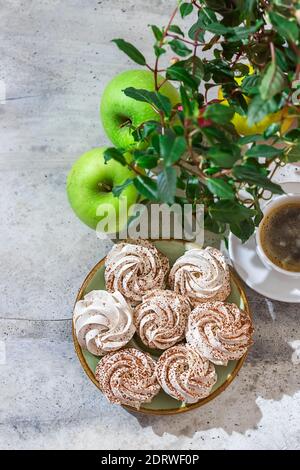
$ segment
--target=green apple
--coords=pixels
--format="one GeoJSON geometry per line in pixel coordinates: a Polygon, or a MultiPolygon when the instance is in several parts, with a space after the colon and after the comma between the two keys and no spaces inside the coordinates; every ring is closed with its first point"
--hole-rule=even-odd
{"type": "MultiPolygon", "coordinates": [[[[124,89],[132,87],[149,91],[154,91],[155,87],[154,76],[152,72],[143,70],[130,70],[117,75],[108,85],[104,91],[101,102],[100,111],[103,126],[107,135],[115,147],[126,149],[134,145],[134,141],[130,127],[131,124],[136,127],[149,120],[154,120],[159,121],[159,116],[152,107],[148,103],[140,102],[126,96],[123,92],[124,89]]],[[[169,82],[165,82],[161,88],[160,93],[168,97],[174,106],[181,101],[178,92],[169,82]]],[[[165,79],[160,75],[157,80],[161,83],[165,79]]]]}
{"type": "Polygon", "coordinates": [[[121,185],[128,179],[134,176],[134,172],[114,160],[110,160],[105,164],[104,155],[105,148],[95,148],[82,155],[73,166],[67,178],[67,190],[68,198],[72,208],[79,219],[90,227],[96,229],[98,225],[105,217],[110,216],[114,222],[113,216],[116,215],[115,224],[108,226],[107,233],[113,233],[121,230],[127,221],[128,209],[138,200],[138,194],[133,184],[126,186],[122,192],[120,197],[115,197],[112,192],[113,187],[121,185]],[[124,217],[124,206],[126,211],[124,217]]]}

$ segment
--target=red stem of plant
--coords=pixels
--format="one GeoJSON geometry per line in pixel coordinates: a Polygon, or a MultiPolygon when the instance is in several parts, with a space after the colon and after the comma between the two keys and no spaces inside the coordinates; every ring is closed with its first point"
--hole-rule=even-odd
{"type": "Polygon", "coordinates": [[[200,10],[203,8],[201,6],[197,4],[196,0],[192,0],[192,4],[198,9],[200,10]]]}
{"type": "MultiPolygon", "coordinates": [[[[167,35],[169,29],[178,11],[178,5],[173,12],[170,19],[168,24],[164,32],[159,44],[159,47],[162,47],[164,41],[167,35]]],[[[154,68],[154,72],[155,88],[157,92],[159,90],[158,75],[158,71],[159,57],[156,57],[156,59],[154,68]]]]}
{"type": "Polygon", "coordinates": [[[160,84],[159,84],[157,92],[158,91],[159,91],[167,81],[166,77],[160,84]]]}
{"type": "MultiPolygon", "coordinates": [[[[195,44],[195,42],[188,40],[184,38],[178,36],[174,34],[169,33],[168,32],[166,36],[179,40],[182,42],[189,44],[194,46],[195,44]]],[[[200,45],[204,44],[199,42],[197,42],[197,46],[200,45]]]]}
{"type": "Polygon", "coordinates": [[[199,30],[195,35],[195,39],[193,45],[194,45],[193,58],[193,75],[195,75],[196,63],[197,49],[200,44],[198,42],[199,30]]]}

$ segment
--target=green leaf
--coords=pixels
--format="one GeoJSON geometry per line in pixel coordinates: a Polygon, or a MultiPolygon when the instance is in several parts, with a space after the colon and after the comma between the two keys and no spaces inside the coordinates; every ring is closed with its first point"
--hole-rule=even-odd
{"type": "MultiPolygon", "coordinates": [[[[211,10],[202,6],[200,11],[199,9],[198,14],[198,19],[196,23],[192,25],[188,33],[189,37],[194,40],[196,38],[201,41],[204,42],[204,38],[205,32],[207,28],[207,25],[214,24],[218,21],[214,11],[211,10]]],[[[212,38],[212,41],[214,41],[214,38],[212,38]]]]}
{"type": "Polygon", "coordinates": [[[289,47],[288,46],[285,50],[285,54],[288,59],[289,59],[291,63],[295,63],[297,61],[297,57],[296,52],[289,47]]]}
{"type": "Polygon", "coordinates": [[[180,7],[180,12],[183,19],[185,17],[192,13],[193,9],[193,5],[190,3],[184,2],[180,7]]]}
{"type": "Polygon", "coordinates": [[[167,78],[171,80],[179,81],[191,88],[197,90],[199,86],[199,80],[194,77],[182,66],[175,64],[168,68],[166,74],[167,78]]]}
{"type": "Polygon", "coordinates": [[[255,201],[255,206],[257,213],[255,217],[254,218],[254,222],[255,226],[258,226],[262,220],[264,216],[263,212],[262,211],[258,200],[255,201]]]}
{"type": "Polygon", "coordinates": [[[215,195],[219,197],[221,199],[232,200],[235,198],[235,194],[233,189],[231,185],[225,181],[219,178],[208,178],[207,181],[207,186],[210,192],[215,195]]]}
{"type": "Polygon", "coordinates": [[[169,204],[174,203],[176,191],[176,187],[177,177],[176,171],[174,167],[167,167],[159,174],[157,179],[158,191],[158,196],[160,200],[169,204]]]}
{"type": "Polygon", "coordinates": [[[209,143],[213,144],[217,142],[223,144],[227,144],[231,141],[228,140],[228,135],[222,130],[221,129],[214,126],[215,127],[204,127],[201,129],[202,135],[203,133],[206,137],[209,143]]]}
{"type": "Polygon", "coordinates": [[[215,164],[224,168],[231,168],[237,160],[239,160],[241,156],[239,147],[235,147],[233,144],[230,148],[221,145],[215,145],[209,149],[207,153],[207,157],[211,159],[215,164]]]}
{"type": "Polygon", "coordinates": [[[217,234],[221,234],[225,232],[226,228],[226,224],[219,222],[213,218],[211,216],[208,212],[205,216],[204,221],[204,223],[205,229],[209,231],[217,234]]]}
{"type": "Polygon", "coordinates": [[[260,163],[258,158],[250,158],[248,157],[246,161],[242,163],[243,167],[249,168],[248,167],[252,168],[257,172],[262,175],[267,177],[269,173],[269,172],[264,163],[260,163]]]}
{"type": "Polygon", "coordinates": [[[179,160],[187,148],[187,144],[185,138],[182,136],[175,137],[175,139],[173,135],[166,134],[168,135],[163,135],[159,136],[160,148],[160,152],[162,157],[164,161],[165,166],[170,166],[179,160]]]}
{"type": "Polygon", "coordinates": [[[235,92],[233,97],[229,97],[228,99],[230,106],[232,106],[235,110],[235,112],[242,116],[247,116],[248,108],[248,104],[246,100],[244,95],[239,92],[235,92]]]}
{"type": "Polygon", "coordinates": [[[147,176],[142,175],[138,175],[133,181],[134,184],[139,193],[146,198],[150,200],[157,200],[158,196],[158,194],[157,183],[153,180],[147,176]]]}
{"type": "Polygon", "coordinates": [[[158,92],[151,92],[147,90],[142,89],[138,89],[131,87],[124,89],[124,94],[129,97],[138,101],[149,103],[150,105],[154,105],[157,110],[162,111],[168,116],[170,116],[172,108],[172,105],[168,97],[165,96],[158,92]]]}
{"type": "Polygon", "coordinates": [[[179,177],[177,179],[177,188],[183,190],[185,190],[186,186],[185,180],[183,178],[179,177]]]}
{"type": "Polygon", "coordinates": [[[145,152],[137,151],[135,151],[134,154],[135,163],[141,168],[146,169],[151,169],[156,167],[158,162],[158,158],[160,158],[156,155],[153,155],[145,154],[145,152]]]}
{"type": "Polygon", "coordinates": [[[184,86],[181,85],[180,88],[181,102],[183,107],[184,113],[184,114],[188,116],[192,116],[193,112],[193,108],[191,102],[191,101],[184,87],[184,86]]]}
{"type": "Polygon", "coordinates": [[[151,28],[156,40],[159,41],[163,38],[163,32],[155,25],[151,25],[151,28]]]}
{"type": "Polygon", "coordinates": [[[192,25],[188,32],[188,35],[190,39],[195,40],[196,38],[200,41],[203,41],[204,43],[204,37],[205,33],[204,29],[204,25],[202,21],[197,21],[196,23],[192,25]]]}
{"type": "Polygon", "coordinates": [[[251,35],[258,31],[263,24],[264,24],[264,20],[256,20],[256,21],[255,25],[248,27],[241,26],[233,28],[232,31],[229,32],[229,36],[228,40],[231,41],[235,41],[249,39],[251,35]]]}
{"type": "Polygon", "coordinates": [[[260,78],[258,75],[254,74],[252,75],[250,75],[244,78],[242,82],[241,87],[242,92],[246,94],[246,95],[250,95],[250,96],[257,93],[258,91],[258,87],[260,78]]]}
{"type": "Polygon", "coordinates": [[[254,167],[246,165],[241,166],[235,166],[232,171],[233,175],[237,180],[248,183],[250,185],[254,185],[270,191],[275,194],[283,194],[284,192],[281,187],[277,184],[272,182],[269,178],[260,173],[259,170],[254,167]]]}
{"type": "Polygon", "coordinates": [[[203,77],[204,77],[205,73],[205,67],[202,61],[199,57],[192,55],[186,59],[182,60],[181,61],[176,63],[177,68],[178,67],[182,67],[190,73],[192,77],[194,77],[197,81],[198,79],[198,85],[203,77]]]}
{"type": "Polygon", "coordinates": [[[140,65],[146,65],[146,60],[143,54],[134,46],[130,43],[127,42],[122,39],[115,39],[111,41],[113,42],[117,45],[119,49],[129,56],[133,61],[140,65]]]}
{"type": "Polygon", "coordinates": [[[265,102],[259,95],[254,97],[251,101],[249,105],[248,112],[248,125],[251,126],[259,122],[267,115],[275,112],[278,110],[278,106],[274,99],[269,100],[265,102]]]}
{"type": "Polygon", "coordinates": [[[206,25],[206,29],[212,33],[219,35],[225,35],[233,31],[231,27],[228,27],[220,23],[211,23],[206,25]]]}
{"type": "Polygon", "coordinates": [[[298,128],[296,129],[294,129],[285,134],[284,139],[290,142],[295,142],[300,140],[300,129],[298,128]]]}
{"type": "Polygon", "coordinates": [[[265,130],[263,135],[265,139],[269,139],[270,137],[275,135],[280,129],[281,127],[281,123],[275,122],[268,126],[265,130]]]}
{"type": "Polygon", "coordinates": [[[154,50],[156,57],[159,57],[166,53],[166,49],[163,48],[158,46],[155,43],[154,48],[154,50]]]}
{"type": "Polygon", "coordinates": [[[244,243],[249,239],[254,232],[255,230],[255,225],[252,219],[247,219],[242,221],[237,224],[235,223],[231,223],[230,226],[230,231],[236,236],[244,243]]]}
{"type": "Polygon", "coordinates": [[[239,2],[241,6],[240,6],[242,14],[249,15],[251,18],[251,15],[255,6],[257,5],[257,0],[241,0],[243,1],[239,2]]]}
{"type": "Polygon", "coordinates": [[[192,56],[192,57],[186,60],[189,62],[191,63],[190,70],[193,76],[195,76],[199,81],[204,78],[205,72],[205,67],[202,60],[197,56],[192,56]]]}
{"type": "Polygon", "coordinates": [[[187,47],[183,42],[178,39],[174,39],[168,42],[171,48],[175,54],[180,55],[178,56],[184,57],[189,56],[192,52],[192,50],[187,47]]]}
{"type": "Polygon", "coordinates": [[[198,177],[194,176],[189,176],[187,180],[186,189],[186,195],[188,199],[194,202],[195,201],[199,198],[200,192],[200,187],[198,177]]]}
{"type": "Polygon", "coordinates": [[[205,29],[219,36],[222,35],[226,37],[228,41],[235,42],[244,40],[249,39],[251,35],[258,31],[265,22],[261,19],[256,21],[254,25],[248,27],[242,26],[233,27],[224,25],[224,24],[218,22],[208,23],[205,25],[205,29]]]}
{"type": "Polygon", "coordinates": [[[214,83],[227,82],[229,78],[230,79],[234,79],[234,73],[232,69],[230,68],[228,63],[221,59],[214,59],[213,61],[207,62],[206,67],[207,72],[211,72],[214,83]]]}
{"type": "Polygon", "coordinates": [[[231,120],[235,114],[235,110],[231,107],[216,103],[213,104],[209,105],[208,105],[204,113],[204,118],[206,119],[210,119],[217,123],[222,124],[231,120]]]}
{"type": "Polygon", "coordinates": [[[287,153],[287,158],[288,162],[292,163],[296,162],[300,162],[300,145],[294,145],[287,153]]]}
{"type": "Polygon", "coordinates": [[[150,136],[153,132],[157,131],[160,125],[157,121],[146,121],[143,125],[140,131],[141,133],[141,137],[144,139],[150,136]]]}
{"type": "Polygon", "coordinates": [[[125,166],[127,165],[126,160],[122,152],[117,149],[112,147],[113,148],[107,148],[104,153],[104,159],[106,164],[109,160],[114,160],[119,162],[121,165],[125,166]]]}
{"type": "Polygon", "coordinates": [[[285,78],[280,68],[276,64],[275,62],[271,62],[266,69],[262,78],[260,86],[259,85],[260,94],[263,100],[269,100],[278,93],[281,92],[284,87],[285,83],[285,78]]]}
{"type": "Polygon", "coordinates": [[[237,142],[238,145],[245,145],[254,142],[258,142],[256,141],[262,140],[262,135],[260,134],[252,134],[254,135],[243,136],[245,137],[240,137],[237,142]]]}
{"type": "MultiPolygon", "coordinates": [[[[207,8],[203,6],[201,10],[199,10],[199,17],[205,26],[206,25],[212,23],[217,22],[217,17],[213,9],[207,8]]],[[[206,3],[208,3],[207,1],[206,3]]]]}
{"type": "Polygon", "coordinates": [[[218,172],[221,171],[221,167],[217,166],[211,166],[211,167],[204,169],[203,172],[207,175],[213,175],[218,172]]]}
{"type": "Polygon", "coordinates": [[[160,154],[160,139],[159,141],[160,135],[155,133],[156,134],[153,134],[151,141],[152,146],[157,154],[160,154]]]}
{"type": "Polygon", "coordinates": [[[277,13],[273,11],[272,11],[270,12],[269,13],[269,17],[271,22],[274,26],[278,33],[286,39],[286,40],[297,43],[299,38],[299,31],[297,23],[295,19],[288,19],[284,16],[277,13]]]}
{"type": "Polygon", "coordinates": [[[115,185],[112,189],[112,192],[115,197],[119,197],[123,191],[125,189],[130,185],[132,184],[133,180],[130,178],[128,178],[123,184],[116,186],[115,185]]]}
{"type": "Polygon", "coordinates": [[[263,144],[258,144],[260,145],[254,145],[251,149],[247,150],[246,154],[244,154],[248,157],[259,158],[272,158],[278,155],[284,154],[283,153],[283,149],[281,149],[267,145],[263,144]]]}
{"type": "Polygon", "coordinates": [[[174,133],[178,136],[183,136],[184,134],[184,127],[183,127],[179,125],[174,125],[173,128],[174,133]]]}
{"type": "Polygon", "coordinates": [[[209,212],[212,218],[213,218],[220,222],[232,224],[233,223],[237,224],[244,220],[254,216],[256,211],[249,208],[237,202],[224,200],[225,201],[219,201],[215,203],[209,207],[209,212]]]}
{"type": "Polygon", "coordinates": [[[285,53],[281,50],[277,48],[275,49],[276,59],[276,60],[278,64],[282,71],[287,72],[289,68],[288,60],[287,59],[285,53]]]}
{"type": "Polygon", "coordinates": [[[176,25],[172,25],[169,27],[169,31],[176,34],[180,35],[184,37],[184,34],[180,27],[176,25]]]}

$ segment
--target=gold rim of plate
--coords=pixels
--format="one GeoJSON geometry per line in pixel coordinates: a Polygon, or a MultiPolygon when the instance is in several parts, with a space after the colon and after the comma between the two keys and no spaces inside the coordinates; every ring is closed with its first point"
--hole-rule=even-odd
{"type": "MultiPolygon", "coordinates": [[[[198,408],[208,403],[221,394],[232,382],[238,374],[244,363],[248,353],[248,350],[237,362],[233,372],[229,374],[225,382],[218,387],[215,391],[205,398],[201,399],[196,403],[179,408],[161,409],[147,409],[145,408],[137,409],[127,405],[120,405],[130,412],[151,415],[173,415],[190,411],[198,408]]],[[[88,377],[101,392],[99,385],[83,354],[82,350],[79,344],[75,332],[73,320],[72,322],[72,335],[76,353],[83,368],[88,377]]],[[[244,309],[252,319],[252,316],[248,300],[241,281],[239,277],[232,267],[230,266],[231,277],[236,286],[243,301],[244,309]]],[[[104,257],[91,270],[84,280],[78,292],[75,303],[83,298],[85,290],[97,272],[103,265],[106,257],[104,257]]],[[[185,244],[186,242],[182,240],[173,240],[179,243],[185,244]]],[[[160,240],[151,240],[154,242],[160,240]]]]}

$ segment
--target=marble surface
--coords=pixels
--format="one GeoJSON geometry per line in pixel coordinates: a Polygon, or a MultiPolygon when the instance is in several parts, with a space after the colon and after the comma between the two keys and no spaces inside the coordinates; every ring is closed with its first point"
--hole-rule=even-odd
{"type": "MultiPolygon", "coordinates": [[[[300,448],[300,306],[270,301],[247,289],[255,323],[255,342],[248,359],[237,380],[216,400],[194,412],[172,417],[151,417],[129,414],[121,408],[109,405],[84,374],[73,350],[70,321],[75,294],[86,273],[109,250],[110,242],[104,243],[75,218],[68,205],[65,193],[65,179],[70,166],[83,151],[107,143],[98,119],[99,98],[105,85],[117,72],[133,66],[110,41],[114,37],[123,37],[140,45],[149,57],[151,53],[147,24],[165,22],[176,0],[153,0],[147,3],[142,0],[74,0],[67,2],[60,0],[8,0],[1,3],[0,80],[5,81],[7,92],[6,104],[0,104],[0,341],[0,449],[73,449],[77,448],[104,449],[285,449],[300,448]]],[[[294,167],[284,170],[284,179],[299,178],[299,171],[294,167]]]]}

